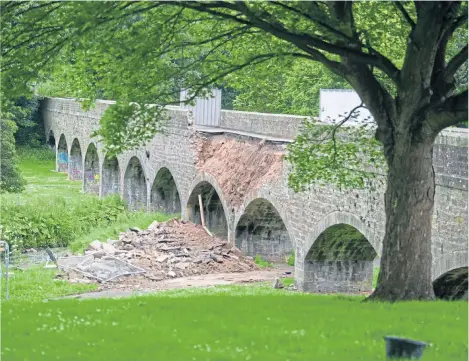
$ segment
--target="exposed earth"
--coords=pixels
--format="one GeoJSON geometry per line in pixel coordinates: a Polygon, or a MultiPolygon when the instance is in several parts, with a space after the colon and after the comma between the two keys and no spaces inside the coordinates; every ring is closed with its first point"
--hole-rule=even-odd
{"type": "Polygon", "coordinates": [[[292,277],[293,267],[283,265],[262,269],[251,258],[244,255],[240,250],[223,240],[206,233],[202,226],[175,219],[162,223],[154,222],[145,230],[133,229],[120,234],[119,240],[114,240],[104,243],[93,241],[83,256],[67,255],[56,260],[61,271],[56,278],[67,280],[73,283],[96,283],[99,291],[79,297],[104,297],[152,292],[157,290],[247,283],[274,280],[280,277],[292,277]]]}

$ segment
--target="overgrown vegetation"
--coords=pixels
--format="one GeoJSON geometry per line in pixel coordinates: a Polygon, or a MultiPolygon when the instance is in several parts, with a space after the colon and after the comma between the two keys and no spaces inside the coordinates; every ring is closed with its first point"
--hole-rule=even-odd
{"type": "Polygon", "coordinates": [[[0,111],[0,160],[0,193],[8,192],[11,193],[16,193],[20,192],[24,189],[25,181],[21,175],[17,163],[17,158],[15,146],[15,140],[14,136],[18,128],[16,124],[13,120],[13,115],[3,99],[0,111]]]}
{"type": "Polygon", "coordinates": [[[79,203],[68,200],[61,195],[51,198],[36,197],[24,203],[19,203],[6,200],[2,203],[1,213],[3,229],[2,236],[11,246],[19,249],[28,248],[66,246],[78,236],[85,234],[95,227],[106,226],[115,221],[119,215],[123,213],[125,209],[123,202],[116,196],[103,199],[99,199],[92,197],[86,197],[79,203]]]}
{"type": "Polygon", "coordinates": [[[273,264],[269,262],[268,261],[263,259],[260,255],[256,255],[254,261],[259,267],[264,268],[268,268],[273,267],[273,264]]]}
{"type": "Polygon", "coordinates": [[[293,249],[291,253],[287,258],[286,256],[286,263],[290,266],[294,266],[295,264],[295,254],[293,249]]]}
{"type": "Polygon", "coordinates": [[[306,359],[336,361],[352,360],[377,361],[386,359],[383,335],[397,335],[430,342],[423,355],[425,361],[437,360],[466,361],[468,356],[467,302],[450,302],[362,303],[363,297],[309,295],[273,289],[268,285],[264,287],[252,286],[231,286],[161,292],[153,296],[138,297],[126,299],[70,300],[31,303],[21,302],[8,302],[2,305],[2,327],[5,331],[2,338],[2,355],[5,360],[117,360],[241,360],[302,361],[306,359]]]}
{"type": "Polygon", "coordinates": [[[29,183],[24,193],[17,195],[1,195],[2,239],[7,240],[12,248],[20,249],[34,247],[43,247],[66,246],[74,242],[73,249],[78,250],[82,249],[91,241],[101,236],[106,237],[116,236],[119,231],[125,231],[126,227],[133,226],[147,227],[154,219],[164,220],[170,217],[154,213],[147,213],[141,212],[135,213],[127,211],[118,196],[112,196],[102,199],[81,192],[82,186],[80,181],[68,181],[66,175],[54,172],[55,166],[55,156],[53,151],[47,148],[28,149],[20,148],[18,153],[20,157],[20,168],[29,183]]]}

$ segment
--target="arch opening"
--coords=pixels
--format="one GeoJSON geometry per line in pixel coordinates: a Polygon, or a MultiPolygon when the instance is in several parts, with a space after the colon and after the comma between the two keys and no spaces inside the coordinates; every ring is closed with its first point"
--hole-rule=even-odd
{"type": "Polygon", "coordinates": [[[99,177],[99,159],[97,149],[95,145],[92,142],[88,147],[85,157],[84,182],[84,188],[85,192],[90,193],[99,194],[99,186],[100,182],[99,177]]]}
{"type": "Polygon", "coordinates": [[[56,150],[56,140],[54,134],[52,130],[50,130],[47,141],[47,146],[55,152],[56,150]]]}
{"type": "Polygon", "coordinates": [[[372,287],[374,266],[374,261],[378,256],[375,250],[367,238],[354,227],[350,225],[341,223],[329,227],[319,235],[313,244],[305,258],[304,265],[304,291],[315,292],[367,292],[372,291],[372,287]]]}
{"type": "Polygon", "coordinates": [[[285,225],[277,210],[270,202],[264,199],[256,199],[250,203],[241,217],[238,222],[235,233],[235,245],[246,254],[253,257],[258,255],[272,262],[285,262],[285,257],[291,253],[292,249],[292,243],[285,225]]]}
{"type": "Polygon", "coordinates": [[[70,151],[69,164],[69,180],[81,180],[83,173],[83,161],[81,149],[79,142],[77,138],[75,138],[72,143],[72,146],[70,151]]]}
{"type": "Polygon", "coordinates": [[[222,238],[228,238],[228,226],[222,202],[215,188],[207,181],[202,181],[194,188],[189,198],[187,205],[187,217],[192,223],[201,224],[201,217],[198,196],[200,194],[202,199],[205,222],[205,226],[216,236],[222,238]]]}
{"type": "Polygon", "coordinates": [[[151,189],[150,199],[151,209],[154,211],[169,214],[181,213],[181,206],[179,194],[175,181],[171,173],[167,168],[163,167],[157,173],[151,189]]]}
{"type": "Polygon", "coordinates": [[[433,283],[434,292],[436,297],[440,299],[449,300],[468,300],[468,267],[459,267],[461,268],[456,268],[449,271],[437,278],[433,283]]]}
{"type": "Polygon", "coordinates": [[[116,157],[110,157],[106,156],[103,163],[103,168],[102,177],[103,175],[102,184],[102,194],[104,197],[113,194],[120,194],[120,169],[118,161],[116,157]]]}
{"type": "Polygon", "coordinates": [[[130,210],[145,210],[147,203],[147,191],[146,180],[142,165],[137,157],[132,157],[128,163],[124,177],[124,199],[127,205],[130,210]]]}
{"type": "Polygon", "coordinates": [[[59,141],[57,149],[57,170],[58,172],[67,173],[68,171],[68,148],[66,140],[64,134],[62,134],[59,139],[59,141]]]}

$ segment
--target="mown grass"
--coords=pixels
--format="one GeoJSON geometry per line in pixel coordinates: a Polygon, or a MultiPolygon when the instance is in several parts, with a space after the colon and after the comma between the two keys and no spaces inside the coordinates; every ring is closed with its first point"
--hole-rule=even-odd
{"type": "Polygon", "coordinates": [[[312,295],[245,286],[226,287],[199,290],[163,292],[153,296],[142,296],[128,299],[74,300],[49,301],[44,303],[7,302],[2,307],[3,346],[2,353],[5,360],[111,360],[115,361],[126,360],[302,360],[385,360],[384,335],[397,335],[422,340],[432,344],[425,352],[423,360],[444,360],[450,361],[467,360],[467,302],[417,302],[386,304],[361,302],[363,297],[328,296],[312,295]]]}

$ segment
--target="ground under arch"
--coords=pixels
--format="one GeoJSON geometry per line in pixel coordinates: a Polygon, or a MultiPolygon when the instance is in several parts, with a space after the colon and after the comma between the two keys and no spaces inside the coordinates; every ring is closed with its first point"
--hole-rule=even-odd
{"type": "Polygon", "coordinates": [[[129,209],[134,210],[145,210],[147,203],[147,189],[145,173],[144,174],[143,168],[138,158],[134,156],[130,159],[125,172],[124,179],[124,199],[129,209]]]}
{"type": "Polygon", "coordinates": [[[84,173],[84,188],[85,192],[90,193],[99,194],[99,186],[100,182],[99,177],[99,159],[97,150],[96,146],[92,143],[90,143],[86,152],[85,158],[84,173]]]}
{"type": "Polygon", "coordinates": [[[228,238],[228,226],[222,202],[219,195],[214,187],[208,181],[202,181],[196,185],[191,194],[187,204],[187,216],[190,221],[194,223],[201,224],[201,217],[198,196],[200,194],[202,198],[204,213],[206,227],[215,235],[222,238],[228,238]]]}
{"type": "Polygon", "coordinates": [[[83,175],[83,159],[80,144],[77,138],[75,138],[72,143],[69,160],[69,180],[81,180],[83,175]]]}
{"type": "Polygon", "coordinates": [[[181,203],[179,193],[173,176],[167,167],[163,167],[157,172],[151,189],[150,200],[150,208],[154,211],[169,214],[181,213],[181,203]]]}
{"type": "Polygon", "coordinates": [[[64,134],[61,134],[58,145],[57,146],[57,171],[60,172],[67,173],[68,171],[68,148],[66,139],[64,134]]]}
{"type": "Polygon", "coordinates": [[[337,224],[329,227],[321,233],[315,241],[305,257],[304,264],[304,291],[315,292],[366,292],[372,290],[373,272],[374,271],[373,262],[377,257],[377,253],[367,238],[354,227],[347,224],[337,224]]]}
{"type": "Polygon", "coordinates": [[[267,260],[285,262],[285,258],[292,252],[292,243],[286,227],[278,212],[270,202],[259,197],[250,203],[236,225],[235,236],[235,245],[246,254],[253,257],[258,255],[267,260]]]}
{"type": "Polygon", "coordinates": [[[451,300],[468,299],[468,267],[460,267],[451,270],[445,273],[436,279],[433,283],[434,290],[436,298],[447,300],[451,300]]]}
{"type": "Polygon", "coordinates": [[[120,169],[118,160],[115,156],[111,156],[105,155],[102,170],[102,196],[105,197],[112,194],[120,194],[120,169]]]}

